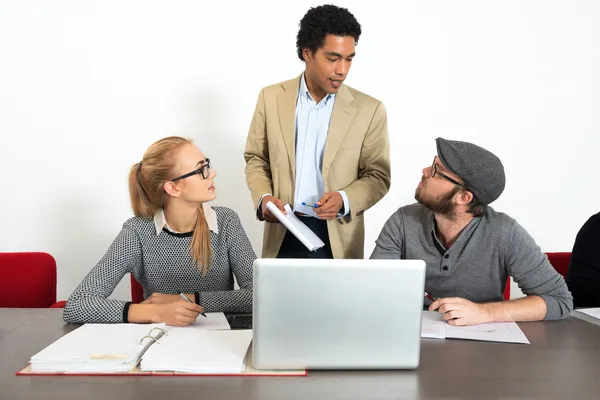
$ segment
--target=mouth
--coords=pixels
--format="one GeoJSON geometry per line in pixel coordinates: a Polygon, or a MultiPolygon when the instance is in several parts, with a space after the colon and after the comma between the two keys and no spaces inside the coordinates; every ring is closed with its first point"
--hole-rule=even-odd
{"type": "Polygon", "coordinates": [[[215,186],[213,185],[209,187],[208,190],[209,191],[215,191],[215,186]]]}
{"type": "Polygon", "coordinates": [[[343,82],[343,80],[336,80],[329,78],[329,80],[332,86],[337,89],[337,88],[341,87],[341,85],[343,82]]]}

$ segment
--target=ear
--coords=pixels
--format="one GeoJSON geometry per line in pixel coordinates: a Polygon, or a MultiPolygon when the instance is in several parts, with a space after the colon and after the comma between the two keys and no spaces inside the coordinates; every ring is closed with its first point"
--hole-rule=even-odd
{"type": "Polygon", "coordinates": [[[312,56],[313,56],[312,52],[309,48],[305,48],[302,50],[302,54],[305,62],[308,62],[312,60],[312,56]]]}
{"type": "Polygon", "coordinates": [[[465,205],[470,204],[474,197],[473,194],[469,191],[463,190],[458,193],[457,204],[460,205],[465,205]]]}
{"type": "Polygon", "coordinates": [[[163,186],[164,190],[169,196],[174,197],[178,197],[181,195],[181,191],[174,182],[168,181],[166,182],[165,182],[163,186]]]}

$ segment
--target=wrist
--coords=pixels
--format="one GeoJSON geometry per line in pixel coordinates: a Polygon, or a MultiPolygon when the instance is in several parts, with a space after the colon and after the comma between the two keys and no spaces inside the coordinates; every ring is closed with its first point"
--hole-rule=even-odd
{"type": "Polygon", "coordinates": [[[483,321],[484,319],[483,323],[488,323],[493,322],[498,320],[497,315],[498,308],[497,307],[495,303],[487,303],[485,304],[480,304],[482,311],[483,321]]]}

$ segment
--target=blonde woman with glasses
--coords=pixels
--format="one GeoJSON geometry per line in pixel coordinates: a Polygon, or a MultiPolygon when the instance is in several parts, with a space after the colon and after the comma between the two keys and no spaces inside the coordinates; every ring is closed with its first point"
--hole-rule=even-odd
{"type": "Polygon", "coordinates": [[[176,326],[192,325],[202,312],[232,312],[243,313],[252,311],[252,266],[256,256],[236,213],[231,209],[206,204],[216,198],[214,180],[216,176],[209,159],[190,140],[179,137],[167,137],[156,142],[149,147],[140,162],[133,165],[129,174],[129,191],[134,217],[125,222],[120,232],[104,256],[85,278],[69,298],[64,310],[64,320],[69,323],[165,323],[176,326]],[[131,273],[144,289],[145,300],[139,304],[107,298],[127,273],[131,273]],[[234,276],[239,284],[239,289],[234,290],[234,276]]]}

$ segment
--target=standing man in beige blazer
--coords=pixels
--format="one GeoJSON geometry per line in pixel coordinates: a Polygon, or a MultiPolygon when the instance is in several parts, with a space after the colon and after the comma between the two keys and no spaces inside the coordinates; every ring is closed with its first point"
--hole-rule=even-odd
{"type": "Polygon", "coordinates": [[[302,19],[297,37],[297,50],[299,58],[305,62],[306,68],[302,75],[291,80],[263,88],[260,93],[247,140],[245,152],[247,185],[250,189],[259,220],[266,220],[263,241],[263,258],[364,258],[364,229],[363,212],[378,202],[388,191],[390,186],[389,144],[386,111],[381,102],[344,84],[355,54],[355,47],[361,33],[360,24],[347,9],[331,5],[325,5],[310,9],[302,19]],[[283,211],[283,206],[289,203],[296,215],[323,240],[326,246],[312,253],[273,216],[266,206],[270,201],[283,211]]]}

